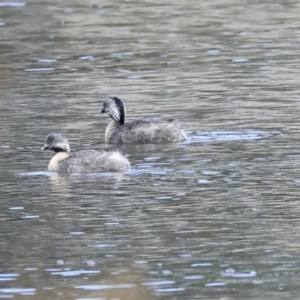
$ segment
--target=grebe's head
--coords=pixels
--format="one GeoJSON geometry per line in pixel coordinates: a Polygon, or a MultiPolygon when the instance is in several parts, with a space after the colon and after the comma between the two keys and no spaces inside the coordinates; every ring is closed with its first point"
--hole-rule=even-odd
{"type": "Polygon", "coordinates": [[[46,136],[45,143],[44,147],[40,148],[43,150],[52,150],[55,152],[70,152],[70,149],[68,141],[62,134],[53,132],[46,136]]]}
{"type": "Polygon", "coordinates": [[[123,124],[125,123],[126,113],[126,109],[124,103],[119,98],[115,97],[111,97],[107,99],[106,99],[103,104],[103,108],[101,112],[102,113],[106,113],[115,121],[121,124],[123,124]]]}

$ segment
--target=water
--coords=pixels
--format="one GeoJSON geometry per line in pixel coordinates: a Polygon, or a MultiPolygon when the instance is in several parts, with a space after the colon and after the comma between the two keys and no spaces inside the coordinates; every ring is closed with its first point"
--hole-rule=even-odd
{"type": "Polygon", "coordinates": [[[240,1],[234,0],[192,1],[95,1],[29,1],[23,2],[4,2],[0,4],[0,88],[1,92],[0,111],[1,140],[0,144],[1,190],[0,213],[1,226],[0,245],[0,298],[31,299],[218,299],[297,299],[299,294],[299,195],[300,182],[299,169],[299,24],[300,4],[296,1],[240,1]],[[53,131],[60,131],[68,137],[72,149],[104,149],[104,133],[109,117],[100,114],[102,102],[108,95],[121,97],[126,103],[129,117],[150,116],[179,119],[191,137],[188,142],[169,145],[133,145],[125,147],[133,168],[125,174],[97,174],[62,176],[46,171],[52,153],[40,151],[46,135],[53,131]]]}

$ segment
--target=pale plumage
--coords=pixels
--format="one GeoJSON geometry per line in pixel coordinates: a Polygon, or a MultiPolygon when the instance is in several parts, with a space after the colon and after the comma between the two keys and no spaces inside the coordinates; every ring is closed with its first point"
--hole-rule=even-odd
{"type": "Polygon", "coordinates": [[[46,137],[45,145],[41,150],[53,150],[55,154],[49,163],[48,170],[52,172],[65,173],[82,173],[105,172],[119,172],[126,171],[130,168],[130,163],[124,155],[118,151],[107,151],[85,150],[77,151],[79,152],[70,153],[70,149],[68,141],[61,133],[51,133],[46,137]]]}
{"type": "Polygon", "coordinates": [[[105,142],[114,144],[121,143],[167,143],[185,141],[187,137],[180,125],[175,119],[165,120],[154,118],[143,118],[132,121],[125,122],[126,116],[126,111],[124,103],[118,97],[112,97],[104,101],[103,106],[102,113],[107,113],[112,120],[107,126],[105,134],[105,142]]]}

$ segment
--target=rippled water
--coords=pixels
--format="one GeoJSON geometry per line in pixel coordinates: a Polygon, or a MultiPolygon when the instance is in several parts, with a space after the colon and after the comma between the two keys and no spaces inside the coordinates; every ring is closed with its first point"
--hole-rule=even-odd
{"type": "Polygon", "coordinates": [[[297,299],[299,294],[299,244],[298,240],[300,175],[299,170],[299,48],[300,4],[296,1],[215,0],[211,1],[80,1],[30,0],[26,2],[0,2],[0,119],[1,215],[0,256],[0,298],[57,299],[268,299],[297,299]],[[39,151],[46,135],[53,131],[60,131],[68,137],[72,149],[104,148],[104,130],[110,119],[100,114],[102,102],[109,95],[120,96],[126,103],[129,117],[154,116],[179,119],[191,137],[186,143],[167,145],[125,145],[133,169],[124,174],[96,174],[63,176],[47,172],[47,165],[52,153],[39,151]]]}

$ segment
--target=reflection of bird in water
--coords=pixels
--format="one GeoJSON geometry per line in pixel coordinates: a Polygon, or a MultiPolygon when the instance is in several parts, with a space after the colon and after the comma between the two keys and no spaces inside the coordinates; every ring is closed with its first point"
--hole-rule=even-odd
{"type": "MultiPolygon", "coordinates": [[[[126,182],[131,180],[131,176],[124,176],[122,172],[115,173],[78,173],[73,175],[61,173],[51,173],[51,176],[48,177],[49,180],[47,185],[48,195],[49,199],[52,204],[56,203],[60,203],[60,205],[64,205],[69,206],[73,200],[69,198],[70,195],[79,194],[85,194],[87,187],[91,189],[99,189],[99,182],[101,182],[101,188],[104,194],[107,192],[108,193],[112,190],[118,190],[122,185],[126,184],[126,182]]],[[[92,196],[87,196],[79,198],[81,200],[76,199],[77,204],[75,206],[79,203],[81,204],[94,203],[95,200],[98,204],[99,199],[92,196]]]]}
{"type": "Polygon", "coordinates": [[[102,113],[107,113],[112,120],[107,126],[105,134],[105,142],[114,144],[115,143],[165,143],[185,141],[187,137],[180,125],[175,119],[165,120],[154,118],[143,118],[132,121],[125,122],[126,114],[125,104],[117,97],[112,97],[104,101],[103,106],[102,113]]]}
{"type": "Polygon", "coordinates": [[[51,133],[46,137],[45,145],[41,150],[53,150],[55,154],[49,163],[48,170],[52,172],[65,173],[82,173],[105,172],[119,172],[126,171],[130,168],[130,163],[126,157],[119,151],[106,151],[86,150],[82,150],[74,153],[70,153],[70,149],[68,141],[61,133],[51,133]]]}

